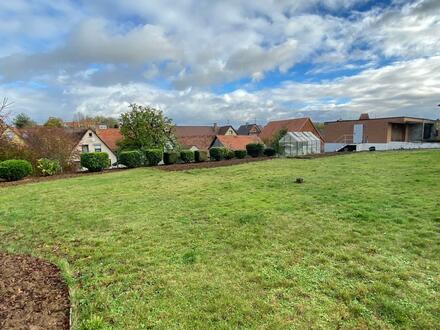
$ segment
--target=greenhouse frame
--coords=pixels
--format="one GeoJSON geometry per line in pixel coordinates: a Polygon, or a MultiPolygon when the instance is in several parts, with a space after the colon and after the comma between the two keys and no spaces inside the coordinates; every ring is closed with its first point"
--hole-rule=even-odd
{"type": "Polygon", "coordinates": [[[315,135],[311,132],[288,132],[279,140],[280,150],[283,156],[291,157],[310,154],[314,154],[321,153],[321,140],[315,135]]]}

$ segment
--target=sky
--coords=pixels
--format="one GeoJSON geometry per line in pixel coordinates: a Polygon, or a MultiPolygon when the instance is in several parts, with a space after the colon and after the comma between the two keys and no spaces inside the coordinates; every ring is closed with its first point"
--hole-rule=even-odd
{"type": "Polygon", "coordinates": [[[166,0],[157,1],[142,0],[16,0],[0,2],[0,97],[7,97],[13,104],[10,109],[14,115],[22,111],[40,123],[50,116],[56,116],[68,121],[75,114],[116,116],[128,110],[129,103],[150,105],[161,109],[178,124],[240,124],[309,116],[316,121],[357,118],[361,112],[369,112],[371,117],[403,115],[432,118],[440,118],[440,35],[440,0],[398,0],[380,1],[358,0],[166,0]]]}

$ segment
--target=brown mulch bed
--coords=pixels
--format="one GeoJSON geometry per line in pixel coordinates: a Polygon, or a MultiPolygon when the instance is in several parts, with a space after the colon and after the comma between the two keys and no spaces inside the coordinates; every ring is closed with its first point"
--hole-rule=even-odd
{"type": "Polygon", "coordinates": [[[275,157],[259,157],[255,158],[236,159],[216,161],[209,161],[198,163],[190,163],[182,164],[166,165],[157,167],[162,170],[169,171],[182,171],[194,169],[222,167],[247,163],[266,160],[275,159],[275,157]]]}
{"type": "Polygon", "coordinates": [[[59,269],[49,262],[29,256],[19,255],[12,255],[0,252],[0,329],[69,329],[69,318],[70,310],[69,295],[67,286],[63,281],[59,269]]]}

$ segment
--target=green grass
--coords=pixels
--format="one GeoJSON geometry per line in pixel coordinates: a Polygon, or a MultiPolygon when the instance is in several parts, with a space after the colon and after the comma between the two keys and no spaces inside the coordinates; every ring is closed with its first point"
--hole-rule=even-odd
{"type": "Polygon", "coordinates": [[[61,266],[72,291],[74,329],[213,328],[318,328],[438,329],[440,318],[440,151],[417,152],[366,153],[310,160],[274,160],[230,167],[182,172],[168,172],[147,168],[0,189],[0,250],[18,253],[28,253],[51,260],[61,266]],[[295,177],[304,177],[304,184],[294,184],[295,177]]]}

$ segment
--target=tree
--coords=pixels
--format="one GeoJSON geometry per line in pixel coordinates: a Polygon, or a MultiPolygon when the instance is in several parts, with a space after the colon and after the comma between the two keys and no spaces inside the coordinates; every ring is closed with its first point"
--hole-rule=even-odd
{"type": "Polygon", "coordinates": [[[287,129],[281,129],[275,133],[272,137],[270,141],[270,144],[277,154],[281,154],[282,151],[279,142],[281,138],[287,134],[287,129]]]}
{"type": "Polygon", "coordinates": [[[32,121],[30,117],[23,113],[20,113],[14,118],[13,123],[16,128],[23,128],[35,126],[37,124],[33,121],[32,121]]]}
{"type": "Polygon", "coordinates": [[[121,127],[120,129],[121,133],[124,137],[121,147],[140,149],[155,148],[163,148],[167,146],[167,144],[174,143],[174,137],[172,132],[173,128],[172,120],[164,115],[162,111],[149,106],[145,106],[134,104],[130,104],[130,111],[122,114],[120,118],[121,127]]]}
{"type": "Polygon", "coordinates": [[[63,121],[59,118],[53,117],[49,117],[44,126],[50,128],[62,128],[64,126],[63,121]]]}
{"type": "Polygon", "coordinates": [[[7,128],[7,124],[6,123],[9,116],[9,111],[8,113],[7,108],[11,106],[13,104],[7,100],[9,99],[7,98],[5,96],[0,104],[0,138],[4,137],[3,136],[3,134],[7,128]]]}

